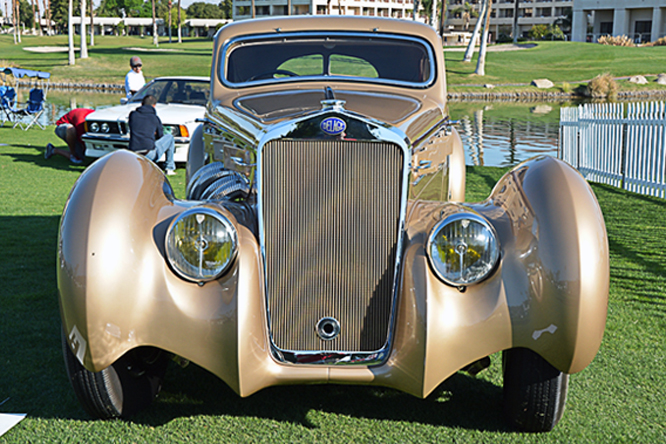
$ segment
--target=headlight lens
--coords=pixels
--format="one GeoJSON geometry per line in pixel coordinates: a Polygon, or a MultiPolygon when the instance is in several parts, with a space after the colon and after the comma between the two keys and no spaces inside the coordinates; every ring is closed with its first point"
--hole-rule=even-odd
{"type": "Polygon", "coordinates": [[[479,215],[472,213],[458,213],[447,217],[436,225],[430,235],[428,243],[428,254],[432,268],[440,279],[451,285],[458,286],[466,286],[474,284],[483,280],[492,272],[499,258],[499,244],[493,227],[479,215]]]}
{"type": "Polygon", "coordinates": [[[110,128],[108,123],[103,123],[101,126],[101,128],[102,132],[107,133],[109,132],[110,128]]]}
{"type": "Polygon", "coordinates": [[[97,122],[93,122],[91,123],[90,124],[90,131],[93,132],[99,132],[99,124],[97,122]]]}
{"type": "Polygon", "coordinates": [[[229,268],[237,253],[237,233],[231,222],[224,216],[208,208],[194,208],[184,212],[171,224],[166,237],[166,251],[169,262],[175,271],[183,278],[194,281],[209,281],[217,278],[229,268]]]}

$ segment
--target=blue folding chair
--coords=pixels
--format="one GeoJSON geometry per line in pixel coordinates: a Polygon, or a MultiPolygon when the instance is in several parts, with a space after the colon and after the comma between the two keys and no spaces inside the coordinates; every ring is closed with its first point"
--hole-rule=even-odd
{"type": "Polygon", "coordinates": [[[34,88],[30,90],[28,101],[25,108],[21,109],[12,109],[12,113],[17,119],[14,124],[13,128],[19,126],[24,130],[28,129],[33,125],[37,125],[42,129],[46,129],[38,120],[44,111],[45,109],[45,98],[43,90],[38,88],[34,88]]]}
{"type": "Polygon", "coordinates": [[[13,111],[16,105],[16,93],[14,87],[4,86],[0,86],[0,111],[2,114],[2,127],[6,121],[13,121],[13,111]]]}

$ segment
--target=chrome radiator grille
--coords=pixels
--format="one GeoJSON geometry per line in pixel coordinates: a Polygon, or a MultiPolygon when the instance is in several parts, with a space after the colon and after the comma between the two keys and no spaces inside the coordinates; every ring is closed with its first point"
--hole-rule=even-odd
{"type": "Polygon", "coordinates": [[[372,351],[381,349],[386,342],[393,300],[394,273],[400,218],[403,154],[398,146],[388,143],[345,141],[280,140],[266,144],[262,157],[262,216],[264,220],[264,239],[268,303],[273,342],[279,349],[297,351],[372,351]],[[340,323],[340,334],[333,340],[322,340],[316,333],[316,323],[323,317],[333,317],[340,323]]]}

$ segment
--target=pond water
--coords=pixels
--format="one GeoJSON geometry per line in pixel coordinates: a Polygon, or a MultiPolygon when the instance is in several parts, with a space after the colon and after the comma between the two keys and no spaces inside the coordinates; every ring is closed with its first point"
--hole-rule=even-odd
{"type": "MultiPolygon", "coordinates": [[[[560,107],[574,105],[569,102],[449,102],[450,118],[459,122],[456,127],[461,136],[466,154],[467,165],[492,166],[512,166],[538,154],[557,155],[557,150],[560,107]]],[[[58,118],[74,107],[87,107],[97,109],[118,105],[123,95],[77,91],[76,92],[52,90],[48,92],[46,111],[40,119],[40,124],[53,125],[58,118]]],[[[20,100],[27,99],[27,90],[19,90],[20,100]]]]}

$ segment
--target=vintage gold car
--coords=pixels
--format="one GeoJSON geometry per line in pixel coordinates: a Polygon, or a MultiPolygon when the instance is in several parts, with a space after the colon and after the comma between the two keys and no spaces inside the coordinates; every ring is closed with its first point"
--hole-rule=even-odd
{"type": "Polygon", "coordinates": [[[151,161],[123,149],[98,160],[83,173],[71,192],[60,223],[58,277],[66,367],[75,392],[88,413],[102,418],[125,417],[148,405],[159,391],[169,360],[190,361],[212,372],[243,397],[273,385],[321,383],[379,385],[424,397],[458,370],[474,373],[489,365],[489,355],[503,351],[505,414],[519,430],[548,431],[563,415],[569,374],[583,370],[596,355],[605,327],[609,279],[608,243],[602,214],[591,188],[573,168],[551,156],[536,157],[507,172],[484,202],[466,204],[464,150],[448,114],[442,41],[432,28],[409,21],[371,18],[289,17],[239,22],[223,27],[215,37],[210,96],[203,124],[194,132],[189,151],[186,200],[176,199],[168,180],[151,161]]]}

